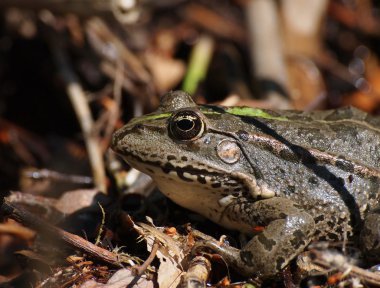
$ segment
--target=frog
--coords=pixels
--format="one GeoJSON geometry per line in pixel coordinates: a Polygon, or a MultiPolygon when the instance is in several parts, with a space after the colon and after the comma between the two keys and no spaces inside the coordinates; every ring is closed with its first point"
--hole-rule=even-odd
{"type": "Polygon", "coordinates": [[[284,110],[270,110],[248,107],[225,107],[218,105],[197,105],[188,93],[181,91],[171,91],[163,96],[157,111],[133,119],[113,134],[111,148],[131,166],[151,176],[162,193],[179,205],[197,213],[226,228],[253,236],[241,249],[211,241],[201,241],[197,246],[211,249],[222,256],[227,263],[244,275],[263,277],[272,277],[280,272],[313,241],[340,241],[351,238],[356,239],[365,256],[380,257],[380,212],[379,208],[380,192],[380,118],[370,115],[353,107],[311,112],[284,110]]]}

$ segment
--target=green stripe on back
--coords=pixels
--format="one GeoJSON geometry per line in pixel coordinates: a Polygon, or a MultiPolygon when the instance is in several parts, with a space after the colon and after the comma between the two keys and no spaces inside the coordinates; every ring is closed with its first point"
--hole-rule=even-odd
{"type": "Polygon", "coordinates": [[[244,107],[228,107],[224,109],[227,113],[238,116],[256,117],[268,119],[283,121],[287,121],[288,119],[284,117],[282,117],[274,116],[263,110],[258,108],[244,107]]]}
{"type": "Polygon", "coordinates": [[[168,118],[173,114],[169,112],[168,113],[154,114],[149,114],[139,117],[133,119],[127,124],[131,124],[134,125],[138,123],[153,120],[157,120],[161,119],[168,118]]]}

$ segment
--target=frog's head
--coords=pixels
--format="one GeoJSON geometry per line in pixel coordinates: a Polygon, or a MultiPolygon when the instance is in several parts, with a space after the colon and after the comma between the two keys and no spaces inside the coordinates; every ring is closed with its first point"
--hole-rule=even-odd
{"type": "Polygon", "coordinates": [[[133,119],[126,125],[114,133],[112,143],[112,149],[121,155],[133,167],[151,176],[156,182],[162,192],[180,204],[194,210],[187,204],[188,200],[196,203],[193,198],[214,195],[213,198],[222,199],[232,196],[236,197],[245,193],[249,193],[263,196],[262,190],[257,187],[252,166],[247,159],[242,146],[234,133],[240,122],[236,116],[227,113],[221,108],[196,105],[189,94],[179,91],[175,91],[162,96],[160,108],[154,113],[133,119]]]}

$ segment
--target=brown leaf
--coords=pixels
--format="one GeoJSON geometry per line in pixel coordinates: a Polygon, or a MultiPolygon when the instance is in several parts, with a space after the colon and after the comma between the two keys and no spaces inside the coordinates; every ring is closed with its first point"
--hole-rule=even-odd
{"type": "Polygon", "coordinates": [[[60,198],[55,205],[55,208],[63,213],[67,214],[71,214],[81,209],[86,208],[93,206],[96,206],[95,209],[98,209],[99,207],[97,203],[101,200],[96,198],[99,196],[106,197],[96,189],[81,189],[79,190],[69,191],[63,194],[60,198]]]}

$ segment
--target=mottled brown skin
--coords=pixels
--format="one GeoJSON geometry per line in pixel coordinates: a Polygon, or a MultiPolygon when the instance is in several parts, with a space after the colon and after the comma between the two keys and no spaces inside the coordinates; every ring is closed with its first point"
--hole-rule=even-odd
{"type": "Polygon", "coordinates": [[[266,111],[258,116],[236,114],[246,114],[215,106],[197,106],[186,93],[178,91],[169,93],[163,97],[160,107],[156,113],[134,119],[114,134],[112,146],[113,150],[122,155],[129,164],[152,176],[163,193],[180,205],[199,213],[228,228],[250,233],[257,226],[265,226],[264,231],[254,236],[250,242],[240,250],[230,247],[220,246],[210,242],[200,244],[215,250],[243,274],[267,276],[273,275],[284,267],[314,239],[338,241],[361,233],[362,250],[376,257],[380,256],[379,237],[378,232],[380,220],[378,208],[380,197],[380,120],[358,110],[350,108],[339,110],[309,113],[290,111],[266,111]]]}

